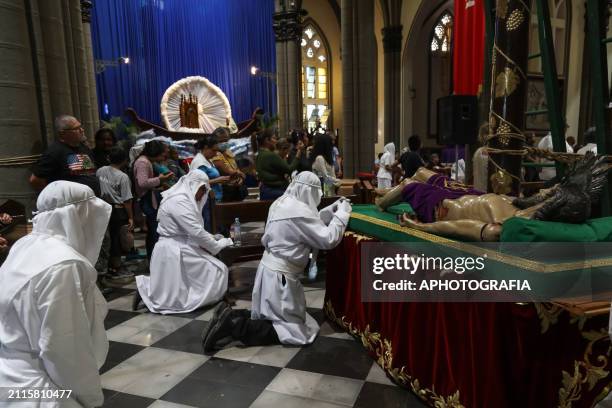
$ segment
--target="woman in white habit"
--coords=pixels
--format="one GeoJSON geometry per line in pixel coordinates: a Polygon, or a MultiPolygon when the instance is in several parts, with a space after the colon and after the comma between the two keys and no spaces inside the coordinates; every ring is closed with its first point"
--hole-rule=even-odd
{"type": "Polygon", "coordinates": [[[215,314],[203,336],[205,350],[210,351],[222,339],[230,337],[250,346],[278,343],[296,345],[305,345],[313,342],[319,331],[318,323],[306,311],[306,304],[303,287],[299,280],[308,262],[311,251],[332,249],[340,243],[347,225],[352,208],[348,201],[341,199],[319,212],[317,208],[322,196],[321,186],[319,178],[311,172],[302,172],[295,177],[284,194],[275,201],[270,208],[262,241],[265,251],[257,271],[252,298],[252,311],[242,310],[232,310],[225,301],[216,307],[215,314]]]}
{"type": "Polygon", "coordinates": [[[223,249],[233,244],[231,239],[222,237],[218,239],[204,229],[201,211],[206,202],[210,190],[208,176],[198,169],[184,176],[170,189],[162,193],[162,199],[158,213],[158,233],[160,237],[153,251],[150,267],[150,276],[136,276],[137,288],[133,307],[137,310],[140,299],[151,312],[164,314],[187,313],[204,306],[218,302],[226,294],[228,283],[228,267],[214,256],[223,249]]]}
{"type": "Polygon", "coordinates": [[[92,407],[102,405],[104,400],[99,373],[108,353],[108,343],[104,326],[107,304],[96,285],[97,273],[94,267],[98,257],[111,212],[111,206],[95,196],[91,188],[81,184],[65,181],[56,181],[46,186],[37,199],[38,212],[33,221],[33,232],[15,243],[0,270],[0,386],[0,400],[9,406],[28,407],[92,407]],[[50,399],[17,403],[8,399],[8,390],[33,390],[37,388],[51,394],[50,399]],[[53,399],[60,396],[59,390],[71,390],[70,397],[65,392],[63,399],[53,399]]]}
{"type": "Polygon", "coordinates": [[[395,156],[395,147],[394,143],[389,143],[384,146],[384,152],[380,160],[378,173],[377,174],[377,181],[379,189],[388,188],[392,188],[392,171],[396,161],[395,156]]]}

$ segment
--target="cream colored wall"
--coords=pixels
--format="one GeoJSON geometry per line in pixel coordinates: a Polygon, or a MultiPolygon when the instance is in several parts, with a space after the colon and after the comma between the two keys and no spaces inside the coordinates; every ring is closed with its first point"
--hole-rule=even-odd
{"type": "MultiPolygon", "coordinates": [[[[382,41],[382,29],[384,25],[381,7],[379,1],[375,1],[374,28],[377,47],[377,96],[378,102],[377,135],[377,140],[374,151],[376,156],[378,153],[383,152],[384,142],[384,114],[385,110],[384,91],[384,53],[382,41]]],[[[375,161],[376,157],[372,158],[375,161]]]]}
{"type": "Polygon", "coordinates": [[[401,22],[403,29],[402,50],[406,49],[405,48],[406,42],[409,37],[410,31],[412,28],[412,24],[419,8],[423,0],[404,0],[402,5],[401,22]]]}
{"type": "Polygon", "coordinates": [[[343,118],[342,113],[342,69],[340,56],[341,38],[340,28],[334,12],[327,0],[303,0],[303,8],[308,11],[308,17],[312,18],[321,29],[329,44],[331,56],[332,71],[332,75],[331,79],[332,83],[332,112],[333,128],[340,128],[341,142],[342,145],[342,122],[343,118]]]}

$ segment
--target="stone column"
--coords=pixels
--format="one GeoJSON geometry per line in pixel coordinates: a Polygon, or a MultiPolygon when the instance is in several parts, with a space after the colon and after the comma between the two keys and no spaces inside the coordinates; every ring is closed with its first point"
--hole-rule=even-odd
{"type": "Polygon", "coordinates": [[[516,45],[521,44],[528,44],[530,10],[526,8],[530,5],[531,0],[497,0],[495,27],[495,34],[492,57],[489,124],[489,139],[487,145],[489,149],[489,191],[500,194],[518,195],[519,191],[522,157],[520,153],[524,146],[523,128],[527,85],[527,67],[528,47],[516,45]]]}
{"type": "Polygon", "coordinates": [[[384,53],[384,133],[385,144],[393,141],[397,150],[401,150],[400,120],[401,104],[400,106],[401,78],[401,56],[402,34],[402,25],[397,25],[393,26],[388,26],[382,29],[384,53]]]}
{"type": "Polygon", "coordinates": [[[350,178],[360,171],[370,171],[374,160],[374,143],[376,139],[377,104],[376,65],[376,42],[374,34],[374,5],[373,0],[342,0],[341,7],[342,74],[343,98],[344,162],[345,175],[350,178]]]}
{"type": "Polygon", "coordinates": [[[100,127],[99,107],[98,107],[95,72],[93,52],[91,32],[91,9],[93,4],[91,0],[81,0],[81,9],[83,28],[84,42],[87,73],[87,79],[89,91],[89,102],[92,119],[93,134],[87,136],[93,137],[96,130],[100,127]]]}
{"type": "MultiPolygon", "coordinates": [[[[5,0],[0,3],[0,55],[0,96],[0,149],[0,159],[37,155],[46,144],[47,119],[42,108],[44,101],[39,99],[40,73],[36,70],[41,66],[33,62],[39,58],[36,44],[38,13],[36,2],[28,0],[5,0]]],[[[31,216],[35,195],[28,182],[31,160],[11,166],[0,166],[0,203],[6,199],[12,199],[26,206],[27,216],[31,216]]]]}
{"type": "Polygon", "coordinates": [[[280,136],[285,136],[290,128],[302,128],[302,109],[301,64],[301,49],[299,43],[302,33],[302,20],[307,11],[301,9],[301,1],[279,0],[276,4],[276,11],[273,17],[273,25],[276,42],[276,52],[278,105],[278,113],[280,121],[280,136]]]}

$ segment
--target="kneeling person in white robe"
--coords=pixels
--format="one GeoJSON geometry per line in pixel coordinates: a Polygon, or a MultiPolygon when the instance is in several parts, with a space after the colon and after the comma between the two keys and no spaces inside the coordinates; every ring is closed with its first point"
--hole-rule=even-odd
{"type": "Polygon", "coordinates": [[[138,290],[134,302],[134,308],[138,307],[140,298],[151,312],[164,314],[187,313],[204,306],[218,302],[226,294],[228,283],[228,267],[214,256],[224,248],[233,244],[232,240],[228,238],[217,239],[204,229],[201,211],[206,202],[210,188],[208,176],[202,171],[195,170],[182,177],[173,187],[162,193],[162,199],[158,212],[158,233],[160,237],[153,250],[150,268],[150,276],[141,275],[136,277],[138,290]]]}
{"type": "MultiPolygon", "coordinates": [[[[43,388],[50,391],[73,390],[69,398],[52,400],[23,402],[15,405],[26,407],[92,407],[102,405],[104,400],[99,373],[108,353],[108,343],[104,326],[107,304],[96,285],[97,273],[94,267],[98,257],[111,212],[111,206],[95,196],[92,189],[84,185],[66,181],[55,181],[44,188],[37,200],[38,213],[33,220],[33,232],[15,243],[0,271],[0,384],[7,390],[43,388]]],[[[8,401],[7,396],[0,392],[0,401],[8,401]]]]}
{"type": "Polygon", "coordinates": [[[233,310],[224,302],[216,308],[214,316],[204,334],[204,348],[208,351],[214,348],[216,343],[225,338],[231,337],[249,346],[273,344],[278,343],[296,345],[305,345],[313,342],[319,331],[319,327],[315,320],[306,311],[306,304],[303,288],[299,279],[308,262],[312,250],[330,250],[340,244],[352,210],[348,201],[342,199],[321,211],[316,211],[322,195],[319,177],[310,172],[302,172],[296,176],[284,194],[274,202],[270,208],[262,242],[266,249],[258,268],[252,296],[252,311],[244,310],[233,310]]]}

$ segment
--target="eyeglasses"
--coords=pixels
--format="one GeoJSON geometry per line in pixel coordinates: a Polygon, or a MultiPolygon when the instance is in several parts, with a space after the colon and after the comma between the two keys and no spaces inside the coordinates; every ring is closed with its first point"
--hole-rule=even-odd
{"type": "Polygon", "coordinates": [[[82,132],[80,131],[84,131],[84,129],[80,123],[79,125],[73,128],[64,129],[62,132],[77,131],[82,132]]]}

